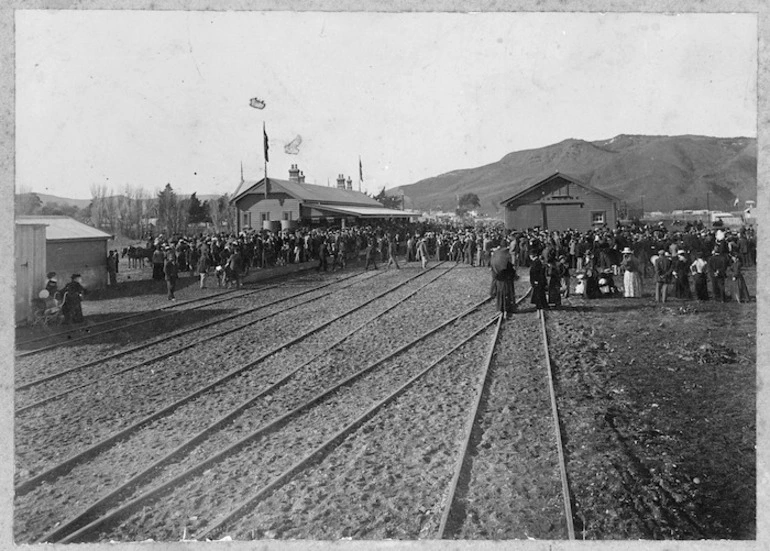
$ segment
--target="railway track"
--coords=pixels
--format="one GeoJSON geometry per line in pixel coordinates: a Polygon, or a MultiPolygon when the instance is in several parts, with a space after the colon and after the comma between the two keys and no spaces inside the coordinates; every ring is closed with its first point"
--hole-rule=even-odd
{"type": "MultiPolygon", "coordinates": [[[[400,306],[409,298],[426,287],[430,285],[437,279],[443,276],[448,270],[438,274],[438,277],[433,278],[432,280],[411,291],[401,298],[395,303],[390,306],[384,311],[356,326],[349,332],[338,339],[327,348],[332,349],[339,345],[342,341],[347,340],[353,334],[361,331],[371,326],[373,320],[383,316],[388,312],[400,306]]],[[[283,384],[296,373],[304,368],[304,366],[313,361],[313,357],[304,364],[270,387],[258,396],[262,396],[266,393],[271,392],[276,388],[283,384]]],[[[236,410],[237,413],[242,410],[257,398],[253,398],[245,404],[241,404],[236,410]]],[[[307,385],[314,379],[305,382],[305,386],[312,391],[312,386],[307,385]]],[[[229,418],[218,421],[215,425],[227,422],[229,418]]],[[[324,355],[327,351],[322,351],[321,353],[317,353],[316,356],[324,355]]],[[[157,465],[148,470],[158,469],[157,465]]],[[[186,448],[184,444],[179,450],[186,448]]],[[[199,434],[196,438],[203,438],[199,434]]],[[[236,414],[231,412],[230,416],[236,414]]],[[[428,272],[423,272],[422,275],[426,274],[428,272]]],[[[214,425],[212,429],[217,428],[214,425]]],[[[374,367],[370,365],[370,369],[374,367]]]]}
{"type": "MultiPolygon", "coordinates": [[[[165,359],[204,343],[244,329],[278,314],[276,311],[205,337],[196,339],[190,342],[159,354],[152,354],[150,347],[156,346],[189,334],[197,333],[203,329],[220,325],[228,321],[241,319],[245,316],[328,287],[361,274],[355,274],[344,278],[300,291],[255,307],[240,311],[235,314],[216,319],[163,337],[159,337],[132,347],[50,374],[23,383],[15,387],[16,401],[23,403],[14,411],[17,416],[96,383],[103,377],[113,377],[165,359]],[[41,397],[36,395],[31,390],[39,386],[125,356],[137,352],[151,356],[150,358],[107,373],[95,378],[91,375],[84,375],[79,378],[86,381],[80,384],[76,383],[64,390],[58,390],[54,393],[41,397]],[[27,398],[28,394],[32,395],[33,399],[27,398]]],[[[312,299],[286,308],[282,312],[305,305],[309,302],[327,297],[339,290],[332,290],[312,299]]],[[[61,385],[57,380],[56,387],[61,385]]]]}
{"type": "MultiPolygon", "coordinates": [[[[66,339],[31,350],[16,351],[15,358],[22,358],[66,345],[90,339],[99,336],[133,327],[141,323],[145,324],[183,312],[205,307],[240,298],[258,292],[285,285],[281,284],[265,285],[253,290],[244,292],[240,289],[230,289],[215,294],[188,300],[180,301],[153,309],[117,317],[94,323],[90,323],[85,327],[75,327],[61,331],[51,332],[28,339],[16,341],[15,345],[17,349],[36,342],[64,337],[66,339]],[[138,318],[149,316],[133,323],[115,326],[117,322],[138,318]],[[88,330],[88,334],[73,338],[69,335],[76,333],[82,333],[88,330]],[[168,310],[174,310],[174,312],[157,314],[168,310]],[[105,327],[109,328],[96,331],[92,330],[105,327]],[[197,306],[190,308],[185,308],[193,304],[197,306]],[[228,296],[237,293],[237,296],[228,296]],[[177,311],[178,307],[184,309],[177,311]]],[[[263,284],[267,282],[285,278],[284,274],[263,279],[258,283],[263,284]]],[[[312,270],[309,268],[299,273],[312,270]]]]}
{"type": "MultiPolygon", "coordinates": [[[[255,430],[231,436],[232,443],[223,449],[219,446],[209,446],[218,452],[201,461],[188,461],[188,466],[181,472],[168,471],[164,481],[92,520],[87,524],[65,536],[66,532],[88,520],[87,516],[74,519],[42,537],[39,541],[58,541],[63,543],[88,540],[88,536],[104,526],[115,522],[170,492],[185,491],[185,485],[192,480],[192,484],[205,483],[206,472],[236,458],[241,460],[245,458],[264,457],[254,453],[251,447],[275,445],[272,439],[284,439],[286,434],[296,432],[293,423],[313,423],[319,408],[328,410],[344,418],[351,416],[338,407],[341,392],[356,403],[357,414],[362,408],[359,390],[362,385],[375,385],[386,394],[390,394],[393,384],[389,376],[382,376],[383,365],[401,356],[406,351],[475,311],[489,300],[486,299],[417,336],[395,350],[381,357],[314,395],[281,415],[266,417],[255,430]]],[[[291,474],[287,474],[262,489],[257,496],[273,487],[291,474]]],[[[88,509],[93,512],[104,511],[105,502],[98,502],[88,509]]],[[[227,514],[226,519],[232,518],[246,505],[240,504],[235,510],[227,514]]],[[[292,461],[294,457],[279,452],[281,456],[281,462],[292,461]]],[[[489,314],[481,313],[481,317],[488,323],[489,314]]],[[[144,472],[149,473],[155,470],[157,466],[151,466],[144,472]]],[[[401,367],[403,377],[410,369],[401,367]]],[[[354,427],[347,425],[343,431],[348,432],[354,427]]],[[[310,455],[318,455],[318,451],[315,447],[310,455]]],[[[335,423],[327,427],[333,430],[335,423]]],[[[119,489],[114,492],[119,493],[125,490],[119,489]]],[[[302,464],[310,460],[305,458],[302,464]]]]}
{"type": "MultiPolygon", "coordinates": [[[[498,410],[492,398],[500,371],[514,369],[507,348],[526,342],[529,347],[519,354],[531,354],[542,345],[548,358],[544,317],[533,323],[534,314],[522,313],[503,324],[500,316],[482,308],[490,299],[482,299],[442,322],[421,332],[356,370],[339,370],[340,357],[356,364],[349,352],[370,338],[379,323],[390,315],[401,320],[409,299],[430,286],[449,270],[405,294],[384,310],[361,320],[336,339],[318,339],[324,344],[286,373],[270,376],[237,404],[201,429],[151,457],[139,471],[127,473],[118,485],[108,483],[88,496],[101,495],[67,518],[50,518],[47,532],[33,537],[36,542],[63,542],[157,539],[213,539],[229,533],[240,539],[254,537],[254,525],[249,519],[258,507],[275,507],[270,498],[314,470],[333,453],[343,454],[356,438],[372,441],[366,429],[387,412],[398,411],[398,404],[433,376],[432,385],[418,392],[435,392],[457,369],[446,367],[447,359],[460,354],[454,365],[468,365],[466,348],[486,341],[487,351],[475,391],[464,373],[454,373],[454,384],[473,394],[473,409],[459,408],[466,421],[460,455],[453,470],[446,468],[444,498],[436,497],[428,532],[406,537],[472,538],[473,522],[467,515],[479,503],[468,490],[480,481],[477,466],[498,458],[485,455],[485,432],[496,427],[490,420],[498,410]],[[512,345],[504,335],[516,333],[526,325],[530,329],[512,345]],[[289,391],[302,390],[302,399],[288,399],[289,391]],[[322,380],[327,383],[321,391],[316,384],[322,380]],[[182,514],[179,523],[172,520],[174,514],[182,514]]],[[[17,500],[32,491],[48,492],[59,477],[101,478],[93,466],[101,453],[105,464],[117,443],[137,447],[132,435],[160,418],[139,422],[131,434],[121,435],[101,448],[86,450],[80,458],[46,475],[17,486],[17,500]]],[[[560,450],[563,512],[560,520],[565,526],[561,537],[574,538],[563,454],[560,450]]],[[[305,333],[283,347],[263,355],[243,367],[247,370],[310,338],[305,333]]],[[[552,422],[550,438],[559,442],[560,432],[554,393],[549,391],[552,401],[545,409],[557,417],[552,422]]],[[[544,389],[548,379],[541,364],[539,385],[544,389]]],[[[213,386],[199,392],[190,401],[212,391],[213,386]]],[[[543,402],[537,401],[537,414],[543,416],[543,402]]],[[[352,313],[346,312],[325,327],[352,313]]],[[[364,303],[354,311],[366,312],[364,303]]],[[[322,333],[322,327],[308,333],[322,333]]]]}
{"type": "Polygon", "coordinates": [[[571,500],[549,354],[544,310],[538,310],[534,321],[529,313],[514,317],[515,324],[509,323],[506,328],[508,334],[494,339],[487,355],[472,411],[468,418],[463,445],[457,461],[438,530],[439,539],[469,538],[474,539],[575,539],[571,500]],[[543,349],[537,362],[541,368],[538,372],[522,366],[521,356],[537,355],[538,331],[543,349]],[[537,441],[542,449],[534,456],[528,455],[526,441],[537,441]],[[523,370],[518,378],[512,375],[512,370],[523,370]],[[522,493],[534,498],[521,500],[522,493]],[[502,488],[494,486],[507,479],[502,488]],[[562,508],[557,507],[560,496],[562,508]]]}
{"type": "MultiPolygon", "coordinates": [[[[173,392],[165,392],[161,389],[159,393],[160,399],[169,405],[159,410],[150,402],[143,408],[135,408],[131,413],[133,417],[127,417],[118,409],[113,415],[118,415],[119,423],[112,423],[123,428],[109,436],[103,435],[92,439],[93,444],[84,450],[71,456],[54,467],[47,468],[17,487],[17,493],[24,493],[41,482],[57,475],[97,452],[107,448],[148,423],[155,421],[170,413],[201,395],[213,391],[232,379],[245,376],[257,365],[290,346],[297,344],[339,320],[365,307],[369,304],[430,273],[426,271],[417,274],[364,300],[355,301],[352,307],[334,316],[266,349],[255,359],[225,372],[215,374],[214,380],[203,381],[195,386],[194,381],[186,385],[189,390],[177,389],[173,392]]],[[[54,457],[53,452],[59,452],[62,444],[66,450],[68,441],[78,436],[72,429],[67,426],[72,424],[71,416],[62,419],[56,431],[48,436],[38,436],[34,443],[37,447],[44,446],[45,450],[43,457],[54,457]]],[[[117,387],[108,396],[114,394],[121,395],[127,392],[137,392],[136,383],[132,382],[135,378],[122,385],[126,388],[117,387]]],[[[99,411],[98,404],[91,404],[90,418],[98,417],[103,423],[106,419],[99,411]]],[[[25,451],[22,445],[17,445],[17,453],[22,456],[25,451]]],[[[157,381],[149,381],[156,393],[157,381]]],[[[109,399],[104,407],[112,407],[112,399],[109,399]]],[[[24,430],[24,425],[17,427],[17,433],[24,430]]],[[[363,276],[370,279],[377,276],[373,274],[363,276]]],[[[90,429],[92,435],[101,433],[90,429]]],[[[31,470],[35,465],[31,465],[25,470],[31,470]]]]}

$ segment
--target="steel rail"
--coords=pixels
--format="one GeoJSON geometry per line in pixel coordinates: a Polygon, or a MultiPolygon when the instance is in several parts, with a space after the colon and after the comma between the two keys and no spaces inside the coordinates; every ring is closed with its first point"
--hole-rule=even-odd
{"type": "MultiPolygon", "coordinates": [[[[430,285],[450,271],[450,270],[441,273],[435,278],[414,290],[394,304],[351,330],[340,338],[258,393],[248,399],[168,453],[106,495],[105,495],[75,516],[64,521],[46,534],[38,539],[37,542],[53,542],[75,530],[92,514],[101,510],[117,497],[146,480],[156,470],[166,465],[234,419],[241,413],[250,407],[258,400],[270,394],[290,380],[297,373],[371,323],[402,304],[421,290],[430,285]]],[[[253,366],[256,362],[250,362],[249,367],[253,366]]]]}
{"type": "Polygon", "coordinates": [[[115,518],[120,516],[133,509],[138,505],[172,488],[188,478],[197,474],[239,450],[249,443],[264,435],[281,427],[298,415],[311,408],[322,400],[361,377],[389,359],[398,355],[433,334],[477,309],[492,299],[486,298],[468,309],[420,335],[412,340],[349,376],[340,382],[314,396],[303,404],[261,426],[254,431],[212,456],[190,467],[169,480],[146,491],[132,500],[102,516],[76,531],[59,540],[60,543],[69,543],[98,527],[115,518]]]}
{"type": "Polygon", "coordinates": [[[204,304],[200,304],[184,310],[177,310],[153,317],[118,326],[104,330],[86,334],[76,338],[54,343],[35,349],[16,353],[14,357],[19,358],[26,357],[63,346],[90,339],[117,331],[178,315],[205,307],[236,299],[244,296],[281,286],[277,284],[245,292],[238,296],[223,298],[213,297],[214,301],[204,304]]]}
{"type": "MultiPolygon", "coordinates": [[[[447,539],[447,532],[451,522],[458,522],[458,512],[455,507],[457,490],[461,480],[470,466],[468,459],[474,430],[480,414],[482,399],[488,384],[490,368],[499,336],[503,315],[499,314],[496,329],[483,364],[483,368],[481,380],[477,389],[473,407],[466,423],[464,441],[454,470],[454,474],[449,487],[449,492],[442,515],[438,532],[438,539],[447,539]]],[[[531,288],[515,302],[518,306],[529,294],[531,288]]]]}
{"type": "Polygon", "coordinates": [[[256,503],[278,488],[298,472],[319,458],[322,454],[327,453],[372,417],[382,408],[393,401],[442,362],[450,355],[485,331],[492,324],[499,320],[503,317],[499,314],[485,323],[441,356],[386,397],[370,408],[335,434],[275,478],[255,494],[237,505],[213,526],[209,528],[196,539],[206,539],[223,530],[227,523],[241,515],[248,509],[253,508],[256,503]]]}
{"type": "Polygon", "coordinates": [[[92,445],[86,449],[70,457],[21,483],[14,488],[17,496],[24,495],[43,482],[62,475],[90,456],[99,452],[118,442],[145,425],[164,416],[217,386],[244,372],[265,359],[290,346],[336,321],[345,315],[361,308],[405,284],[409,281],[427,273],[426,270],[385,291],[363,303],[330,320],[323,322],[306,332],[279,345],[264,353],[258,358],[250,363],[230,371],[218,379],[149,415],[92,445]]]}
{"type": "Polygon", "coordinates": [[[553,419],[559,459],[560,476],[561,480],[565,514],[569,540],[575,540],[575,534],[570,492],[565,457],[561,435],[561,428],[555,391],[548,343],[548,339],[545,322],[545,315],[544,310],[539,310],[539,316],[542,330],[545,358],[545,365],[547,374],[553,419]]]}
{"type": "Polygon", "coordinates": [[[39,378],[19,385],[14,388],[16,392],[24,390],[86,368],[135,352],[139,350],[143,351],[152,346],[222,323],[301,296],[341,282],[361,274],[354,274],[345,278],[314,287],[265,304],[199,325],[162,337],[157,338],[127,349],[48,375],[39,378]]]}
{"type": "MultiPolygon", "coordinates": [[[[197,302],[218,298],[224,295],[230,294],[238,291],[240,289],[232,289],[223,292],[203,297],[176,302],[168,305],[122,316],[90,324],[84,327],[71,328],[63,331],[53,332],[30,339],[20,341],[16,341],[15,346],[17,347],[39,341],[63,336],[71,333],[80,332],[85,329],[89,329],[150,314],[191,304],[197,302]]],[[[60,344],[65,344],[69,341],[65,341],[60,344]]]]}
{"type": "MultiPolygon", "coordinates": [[[[16,341],[15,346],[17,347],[39,341],[63,336],[70,333],[79,332],[86,328],[89,329],[149,314],[192,304],[196,302],[214,299],[233,293],[237,292],[242,289],[235,288],[216,293],[208,296],[185,300],[173,303],[172,304],[135,313],[90,324],[86,327],[81,327],[73,328],[62,331],[53,332],[33,338],[21,341],[16,341]]],[[[260,283],[268,282],[282,277],[288,274],[275,274],[258,281],[243,284],[250,286],[260,283]]],[[[315,269],[315,267],[310,267],[290,273],[291,275],[303,273],[315,269]]],[[[63,341],[61,345],[68,344],[72,341],[63,341]]],[[[278,285],[272,285],[266,288],[272,288],[278,285]]],[[[265,288],[261,288],[257,290],[264,290],[265,288]]],[[[247,294],[253,291],[247,291],[247,294]]]]}

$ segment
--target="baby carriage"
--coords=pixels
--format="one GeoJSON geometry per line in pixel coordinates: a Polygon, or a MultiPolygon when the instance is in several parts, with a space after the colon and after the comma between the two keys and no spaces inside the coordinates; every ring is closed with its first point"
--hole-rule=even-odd
{"type": "Polygon", "coordinates": [[[47,326],[54,323],[59,324],[63,321],[63,314],[61,308],[61,303],[55,296],[51,296],[47,290],[42,289],[37,298],[32,299],[32,320],[31,322],[33,326],[47,326]]]}
{"type": "Polygon", "coordinates": [[[614,282],[612,269],[605,269],[599,276],[598,282],[600,295],[602,297],[611,297],[621,295],[620,291],[614,282]]]}

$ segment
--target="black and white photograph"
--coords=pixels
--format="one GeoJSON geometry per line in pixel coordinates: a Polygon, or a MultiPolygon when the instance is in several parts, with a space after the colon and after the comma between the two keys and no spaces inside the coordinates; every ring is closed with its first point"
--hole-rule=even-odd
{"type": "Polygon", "coordinates": [[[334,9],[333,4],[131,5],[90,3],[52,6],[23,3],[4,11],[3,61],[8,62],[4,169],[9,254],[15,267],[4,271],[5,300],[4,516],[2,536],[8,545],[153,543],[159,548],[226,542],[243,549],[407,545],[472,548],[494,542],[525,549],[590,548],[598,542],[642,549],[663,542],[684,548],[760,549],[767,534],[767,452],[760,305],[765,299],[763,229],[768,171],[763,166],[763,28],[769,13],[760,3],[601,3],[594,9],[570,2],[460,5],[456,3],[334,9]]]}

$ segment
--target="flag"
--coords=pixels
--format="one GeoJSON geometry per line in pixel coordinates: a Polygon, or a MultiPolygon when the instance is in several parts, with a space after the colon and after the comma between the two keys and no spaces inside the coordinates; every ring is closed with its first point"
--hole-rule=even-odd
{"type": "Polygon", "coordinates": [[[259,99],[260,98],[252,98],[249,103],[251,107],[258,109],[264,109],[266,105],[264,101],[259,99]]]}
{"type": "Polygon", "coordinates": [[[361,158],[359,156],[359,181],[361,182],[363,181],[363,177],[362,166],[361,158]]]}
{"type": "Polygon", "coordinates": [[[737,197],[736,197],[734,202],[734,206],[738,206],[739,202],[739,198],[737,197]]]}
{"type": "Polygon", "coordinates": [[[264,121],[263,123],[263,130],[264,152],[264,158],[266,163],[269,162],[268,150],[269,150],[268,140],[268,136],[266,132],[264,121]]]}

